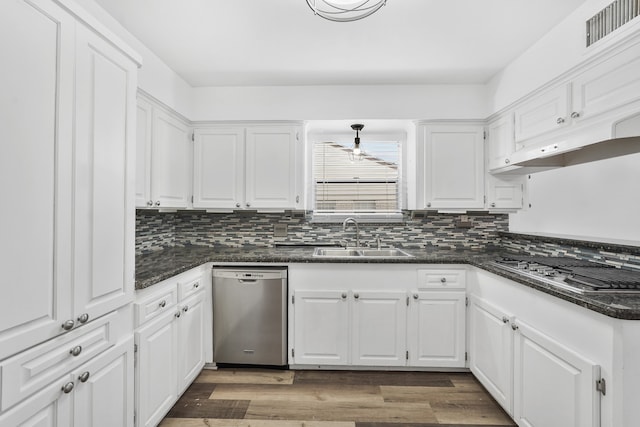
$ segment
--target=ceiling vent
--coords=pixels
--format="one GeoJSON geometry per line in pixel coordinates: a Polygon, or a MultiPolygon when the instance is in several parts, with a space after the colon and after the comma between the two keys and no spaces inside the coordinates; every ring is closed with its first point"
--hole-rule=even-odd
{"type": "Polygon", "coordinates": [[[588,47],[638,16],[640,13],[640,0],[616,0],[600,11],[586,22],[586,45],[588,47]]]}

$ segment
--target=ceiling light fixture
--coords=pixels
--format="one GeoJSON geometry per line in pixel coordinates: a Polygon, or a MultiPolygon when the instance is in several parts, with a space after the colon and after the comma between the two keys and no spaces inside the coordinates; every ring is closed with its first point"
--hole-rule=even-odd
{"type": "Polygon", "coordinates": [[[366,17],[372,14],[385,5],[387,0],[307,0],[309,7],[313,10],[315,14],[325,19],[338,22],[346,22],[355,21],[366,17]]]}
{"type": "Polygon", "coordinates": [[[356,131],[356,136],[354,142],[354,146],[352,150],[348,152],[348,154],[350,161],[360,161],[364,159],[365,154],[360,148],[360,144],[359,131],[363,130],[364,124],[351,124],[351,128],[356,131]]]}

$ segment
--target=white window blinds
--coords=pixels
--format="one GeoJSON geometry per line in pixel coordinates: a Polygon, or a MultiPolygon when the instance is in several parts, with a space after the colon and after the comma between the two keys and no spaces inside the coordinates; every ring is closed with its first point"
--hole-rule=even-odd
{"type": "Polygon", "coordinates": [[[400,184],[399,179],[400,143],[396,141],[389,142],[385,141],[362,141],[361,146],[364,153],[361,160],[350,160],[349,156],[354,142],[318,142],[314,144],[313,168],[315,199],[315,212],[320,214],[343,213],[396,213],[400,211],[400,184]]]}

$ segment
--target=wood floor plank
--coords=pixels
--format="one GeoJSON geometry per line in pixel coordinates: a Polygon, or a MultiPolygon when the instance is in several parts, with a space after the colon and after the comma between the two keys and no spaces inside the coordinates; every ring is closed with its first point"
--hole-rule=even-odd
{"type": "Polygon", "coordinates": [[[175,418],[165,418],[158,427],[357,427],[354,422],[309,421],[302,421],[290,420],[286,421],[280,420],[249,420],[211,419],[197,419],[175,418]]]}
{"type": "Polygon", "coordinates": [[[485,391],[470,389],[462,389],[446,387],[419,387],[397,386],[380,386],[380,392],[385,402],[429,402],[432,404],[435,402],[441,403],[462,402],[474,402],[478,404],[485,404],[491,407],[495,407],[495,403],[485,391]]]}
{"type": "Polygon", "coordinates": [[[356,422],[355,427],[506,427],[502,425],[476,424],[456,424],[424,423],[398,423],[360,422],[356,422]]]}
{"type": "Polygon", "coordinates": [[[488,424],[504,426],[516,426],[514,422],[504,411],[492,405],[488,405],[484,403],[480,404],[473,402],[433,402],[432,405],[434,413],[439,423],[444,424],[488,424]]]}
{"type": "Polygon", "coordinates": [[[310,420],[315,421],[348,421],[371,422],[430,423],[439,422],[428,403],[376,403],[372,402],[362,403],[338,402],[288,402],[266,401],[261,400],[251,402],[245,416],[246,419],[310,420]]]}
{"type": "Polygon", "coordinates": [[[383,402],[383,397],[380,392],[380,387],[372,385],[356,385],[308,384],[281,385],[247,384],[218,384],[209,398],[214,399],[239,400],[249,400],[254,401],[265,400],[283,402],[349,402],[353,403],[362,402],[383,402]]]}
{"type": "Polygon", "coordinates": [[[339,371],[310,370],[306,371],[295,371],[294,383],[335,384],[382,385],[432,386],[433,387],[454,387],[447,373],[427,372],[385,371],[339,371]]]}
{"type": "Polygon", "coordinates": [[[234,419],[243,419],[250,404],[249,400],[219,400],[203,399],[195,400],[185,399],[184,395],[172,408],[167,415],[167,417],[174,418],[211,418],[234,419]]]}
{"type": "Polygon", "coordinates": [[[195,380],[196,383],[215,383],[220,384],[224,383],[247,384],[292,384],[295,375],[294,371],[284,370],[262,369],[220,369],[216,370],[203,370],[199,376],[195,380]]]}

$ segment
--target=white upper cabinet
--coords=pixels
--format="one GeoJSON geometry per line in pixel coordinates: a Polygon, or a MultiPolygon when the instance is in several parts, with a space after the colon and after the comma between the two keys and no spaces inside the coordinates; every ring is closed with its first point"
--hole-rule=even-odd
{"type": "Polygon", "coordinates": [[[487,174],[486,178],[487,186],[487,208],[490,210],[510,210],[523,208],[524,203],[524,196],[526,176],[522,175],[497,175],[487,174]]]}
{"type": "Polygon", "coordinates": [[[486,153],[489,169],[490,170],[510,165],[510,156],[515,149],[514,138],[514,117],[512,111],[498,117],[490,122],[487,127],[486,153]]]}
{"type": "Polygon", "coordinates": [[[452,209],[456,210],[475,209],[482,209],[484,205],[484,134],[482,126],[475,124],[449,124],[430,123],[418,125],[418,156],[419,160],[417,184],[418,192],[418,207],[422,209],[452,209]]]}
{"type": "Polygon", "coordinates": [[[521,148],[527,145],[525,141],[527,140],[558,129],[565,126],[569,123],[569,114],[568,109],[570,94],[570,86],[567,84],[561,84],[529,99],[514,109],[515,140],[517,148],[521,148]]]}
{"type": "Polygon", "coordinates": [[[20,208],[3,209],[0,214],[2,252],[9,255],[2,266],[3,281],[10,285],[10,292],[0,299],[0,359],[78,326],[129,302],[133,295],[134,265],[134,197],[133,174],[135,122],[136,55],[116,42],[110,43],[77,21],[55,2],[44,0],[23,1],[14,0],[0,2],[0,48],[4,55],[3,78],[1,82],[0,112],[3,135],[10,144],[4,144],[0,162],[3,199],[20,208]]]}
{"type": "Polygon", "coordinates": [[[136,175],[136,208],[189,208],[191,194],[192,140],[190,129],[186,120],[155,102],[149,99],[143,94],[139,94],[137,106],[136,175]]]}
{"type": "Polygon", "coordinates": [[[269,126],[223,127],[197,128],[194,133],[194,170],[193,179],[194,197],[193,204],[194,208],[218,209],[263,209],[267,210],[298,209],[302,207],[302,195],[303,183],[300,178],[302,163],[302,151],[301,130],[299,126],[269,126]]]}

